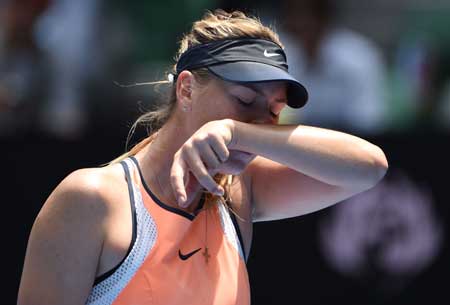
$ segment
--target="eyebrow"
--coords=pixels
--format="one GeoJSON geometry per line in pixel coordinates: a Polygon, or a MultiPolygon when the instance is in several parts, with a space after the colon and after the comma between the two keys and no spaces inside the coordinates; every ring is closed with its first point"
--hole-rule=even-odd
{"type": "MultiPolygon", "coordinates": [[[[265,94],[259,89],[254,87],[250,84],[239,84],[237,85],[243,86],[252,90],[256,92],[260,95],[264,97],[265,97],[265,94]]],[[[278,99],[274,99],[278,102],[286,102],[287,104],[287,98],[276,98],[278,99]]]]}

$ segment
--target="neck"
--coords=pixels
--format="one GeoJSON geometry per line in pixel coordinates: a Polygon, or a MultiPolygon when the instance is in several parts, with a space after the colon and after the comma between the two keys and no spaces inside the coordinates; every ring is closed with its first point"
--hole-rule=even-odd
{"type": "MultiPolygon", "coordinates": [[[[188,131],[180,121],[170,119],[159,131],[155,139],[135,155],[138,160],[146,183],[151,189],[154,194],[163,202],[168,205],[179,208],[170,181],[170,172],[173,161],[173,156],[184,143],[191,136],[188,131]]],[[[195,206],[191,206],[186,210],[191,211],[195,210],[195,206]]],[[[197,198],[200,192],[193,197],[197,198]]]]}

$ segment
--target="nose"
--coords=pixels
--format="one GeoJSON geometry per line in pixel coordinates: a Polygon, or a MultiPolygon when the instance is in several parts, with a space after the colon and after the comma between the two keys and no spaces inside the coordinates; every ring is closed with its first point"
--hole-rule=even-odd
{"type": "Polygon", "coordinates": [[[252,120],[251,119],[251,123],[258,124],[269,124],[273,125],[278,123],[279,116],[282,109],[285,107],[286,103],[277,101],[272,101],[272,102],[267,103],[265,108],[260,108],[259,114],[258,115],[255,111],[255,115],[258,117],[252,120]]]}
{"type": "Polygon", "coordinates": [[[269,122],[271,124],[277,124],[279,119],[279,116],[282,110],[286,105],[286,102],[283,100],[276,100],[269,102],[268,106],[269,122]]]}
{"type": "Polygon", "coordinates": [[[282,101],[276,101],[278,100],[269,103],[269,109],[271,113],[272,114],[278,117],[283,108],[286,106],[286,102],[282,101]]]}

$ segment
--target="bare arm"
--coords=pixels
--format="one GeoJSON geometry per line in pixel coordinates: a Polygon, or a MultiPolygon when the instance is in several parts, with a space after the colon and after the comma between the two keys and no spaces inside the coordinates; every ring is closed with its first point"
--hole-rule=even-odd
{"type": "Polygon", "coordinates": [[[361,138],[342,132],[309,126],[253,124],[227,119],[207,122],[189,138],[175,154],[170,177],[173,190],[180,206],[187,207],[194,196],[186,191],[185,180],[190,183],[191,179],[187,178],[190,173],[194,175],[198,184],[210,192],[220,196],[224,189],[212,177],[217,173],[243,175],[247,191],[250,195],[254,221],[272,220],[293,217],[319,210],[341,201],[376,185],[385,175],[388,165],[384,152],[377,146],[361,138]]]}
{"type": "Polygon", "coordinates": [[[79,170],[66,177],[49,197],[38,215],[32,228],[28,243],[18,297],[18,305],[32,305],[36,304],[57,305],[80,305],[85,303],[93,284],[102,247],[104,233],[103,222],[106,213],[106,209],[99,192],[99,179],[88,170],[79,170]]]}
{"type": "Polygon", "coordinates": [[[361,138],[341,132],[309,126],[248,124],[243,122],[233,121],[234,126],[233,139],[229,149],[242,150],[259,156],[250,163],[245,172],[250,178],[250,185],[254,215],[254,221],[272,220],[292,217],[312,212],[334,204],[374,186],[386,174],[388,163],[382,150],[377,146],[361,138]]]}

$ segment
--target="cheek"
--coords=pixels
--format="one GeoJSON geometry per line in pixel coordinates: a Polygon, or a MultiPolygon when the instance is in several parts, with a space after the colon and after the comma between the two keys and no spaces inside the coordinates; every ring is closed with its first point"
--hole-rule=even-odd
{"type": "Polygon", "coordinates": [[[217,112],[218,119],[224,119],[226,118],[241,121],[245,120],[245,114],[236,107],[232,107],[228,106],[221,109],[222,110],[217,112]]]}
{"type": "Polygon", "coordinates": [[[201,121],[205,122],[227,118],[230,114],[230,108],[227,104],[228,101],[222,99],[217,97],[211,96],[203,96],[199,98],[199,100],[194,111],[194,115],[201,121]]]}
{"type": "Polygon", "coordinates": [[[247,108],[240,106],[237,102],[233,101],[225,100],[222,102],[226,103],[226,107],[224,107],[224,111],[222,112],[223,118],[228,118],[239,121],[245,122],[249,122],[252,118],[253,114],[253,110],[251,108],[247,108]]]}

